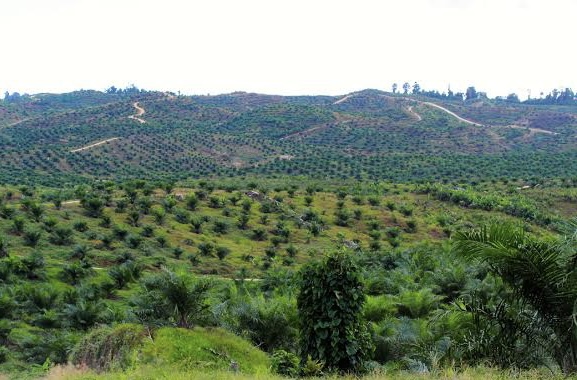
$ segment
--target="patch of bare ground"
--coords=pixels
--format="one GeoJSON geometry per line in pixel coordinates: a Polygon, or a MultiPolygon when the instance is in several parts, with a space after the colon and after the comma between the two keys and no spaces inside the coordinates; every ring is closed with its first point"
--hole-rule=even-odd
{"type": "Polygon", "coordinates": [[[99,141],[95,143],[79,148],[71,150],[69,151],[72,153],[74,153],[82,151],[93,148],[94,147],[102,145],[112,141],[117,140],[120,138],[118,137],[113,137],[115,138],[110,138],[105,140],[99,141]]]}
{"type": "Polygon", "coordinates": [[[411,116],[412,115],[417,121],[421,121],[422,119],[422,118],[418,113],[413,110],[413,106],[409,106],[408,105],[407,110],[411,116]]]}

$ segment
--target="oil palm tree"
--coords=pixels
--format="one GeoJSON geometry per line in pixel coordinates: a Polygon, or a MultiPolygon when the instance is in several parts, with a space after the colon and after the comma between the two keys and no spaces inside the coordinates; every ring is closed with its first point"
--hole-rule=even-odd
{"type": "MultiPolygon", "coordinates": [[[[577,234],[566,236],[558,241],[547,241],[539,240],[527,235],[523,229],[505,224],[494,224],[482,228],[456,234],[454,250],[468,259],[475,259],[485,262],[493,273],[500,277],[512,290],[513,302],[523,306],[532,312],[533,318],[524,324],[533,324],[536,320],[541,333],[548,337],[547,348],[551,356],[565,373],[577,373],[577,316],[576,312],[577,292],[577,234]]],[[[514,328],[523,329],[528,326],[515,326],[514,328]]]]}
{"type": "Polygon", "coordinates": [[[196,280],[184,274],[177,274],[165,269],[160,274],[149,277],[143,281],[141,292],[132,301],[135,313],[141,321],[163,324],[171,320],[177,327],[192,328],[195,322],[201,321],[205,317],[208,310],[207,298],[212,287],[210,282],[202,280],[196,280]]]}

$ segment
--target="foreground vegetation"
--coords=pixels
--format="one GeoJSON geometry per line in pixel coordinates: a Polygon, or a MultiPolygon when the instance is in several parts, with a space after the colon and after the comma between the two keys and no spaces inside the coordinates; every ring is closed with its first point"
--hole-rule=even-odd
{"type": "Polygon", "coordinates": [[[572,227],[566,222],[577,208],[577,192],[568,181],[541,182],[538,187],[528,182],[494,181],[473,186],[432,184],[411,185],[379,183],[336,186],[328,182],[296,183],[275,179],[259,182],[198,181],[186,183],[133,181],[125,182],[97,181],[87,185],[60,189],[26,186],[4,186],[0,191],[0,362],[0,371],[14,377],[49,375],[58,378],[181,378],[228,377],[231,373],[252,378],[276,378],[274,373],[295,376],[358,372],[372,378],[410,378],[415,376],[477,378],[485,376],[533,378],[572,373],[575,367],[573,304],[575,298],[572,227]],[[322,295],[307,293],[306,289],[331,289],[322,295]],[[342,320],[344,335],[332,335],[342,320]],[[330,257],[342,257],[331,265],[330,257]],[[495,224],[511,226],[490,229],[495,224]]]}

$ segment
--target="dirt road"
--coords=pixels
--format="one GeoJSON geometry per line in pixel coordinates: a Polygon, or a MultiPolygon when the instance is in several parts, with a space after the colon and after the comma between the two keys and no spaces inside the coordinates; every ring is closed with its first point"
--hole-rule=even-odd
{"type": "Polygon", "coordinates": [[[351,94],[348,94],[350,95],[347,95],[340,99],[334,102],[333,101],[333,105],[336,105],[344,102],[353,96],[355,95],[351,94]]]}
{"type": "Polygon", "coordinates": [[[113,137],[115,138],[110,138],[105,140],[99,141],[95,143],[79,148],[72,150],[69,151],[72,153],[79,152],[85,150],[101,145],[105,144],[111,141],[117,140],[120,138],[118,137],[113,137]]]}
{"type": "Polygon", "coordinates": [[[407,109],[407,111],[417,119],[417,121],[421,121],[422,119],[422,117],[417,113],[413,110],[413,106],[409,106],[407,109]]]}
{"type": "MultiPolygon", "coordinates": [[[[480,127],[508,127],[516,129],[523,129],[528,130],[531,134],[540,133],[552,135],[557,135],[558,133],[546,130],[535,128],[530,128],[520,125],[515,125],[515,124],[503,126],[492,126],[486,125],[469,120],[462,117],[450,110],[442,106],[431,102],[427,102],[405,97],[399,99],[403,99],[408,100],[413,102],[430,106],[439,109],[455,118],[460,121],[468,124],[480,127]]],[[[412,107],[409,107],[409,112],[414,113],[414,111],[412,111],[412,107]]],[[[390,98],[395,98],[384,94],[383,96],[390,98]]],[[[417,114],[420,117],[421,116],[417,114]]]]}
{"type": "Polygon", "coordinates": [[[132,119],[137,121],[141,123],[142,124],[147,122],[139,116],[141,116],[145,114],[145,109],[140,106],[139,106],[138,102],[134,102],[133,105],[133,106],[136,110],[136,114],[128,116],[129,119],[132,119]]]}

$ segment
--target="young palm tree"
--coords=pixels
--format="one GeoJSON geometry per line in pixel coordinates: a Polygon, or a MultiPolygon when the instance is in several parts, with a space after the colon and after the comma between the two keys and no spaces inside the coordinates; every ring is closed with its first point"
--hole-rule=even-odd
{"type": "Polygon", "coordinates": [[[481,229],[457,233],[454,250],[467,258],[481,260],[488,264],[491,271],[501,277],[512,289],[517,302],[528,306],[534,313],[533,320],[540,321],[539,326],[544,333],[551,332],[548,347],[551,355],[566,374],[577,372],[577,316],[576,312],[577,300],[577,246],[575,242],[576,235],[566,238],[559,242],[539,241],[527,235],[522,229],[510,225],[496,224],[481,229]]]}
{"type": "Polygon", "coordinates": [[[195,322],[202,320],[207,312],[208,306],[206,300],[212,287],[210,281],[196,280],[189,276],[176,274],[165,269],[162,273],[148,278],[143,282],[140,294],[132,301],[135,313],[141,320],[163,324],[171,320],[179,327],[186,328],[192,328],[195,322]]]}

